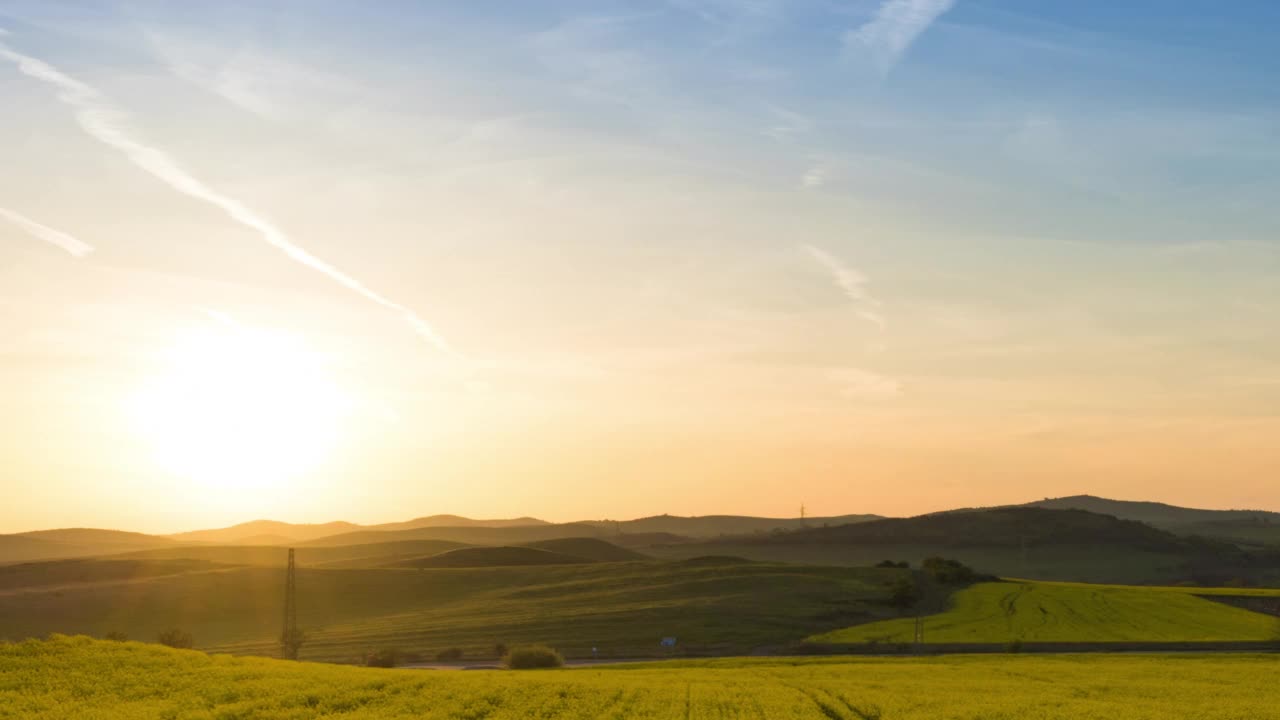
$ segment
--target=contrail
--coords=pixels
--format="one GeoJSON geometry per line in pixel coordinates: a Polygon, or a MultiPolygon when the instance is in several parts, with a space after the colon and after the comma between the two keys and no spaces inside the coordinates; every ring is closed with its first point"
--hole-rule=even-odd
{"type": "Polygon", "coordinates": [[[954,6],[957,0],[884,0],[873,19],[859,27],[846,33],[843,38],[845,52],[860,49],[869,51],[881,74],[887,74],[919,35],[923,33],[935,20],[954,6]]]}
{"type": "Polygon", "coordinates": [[[455,357],[462,357],[430,324],[407,307],[388,299],[297,245],[282,231],[237,200],[218,192],[184,170],[165,152],[136,140],[130,133],[123,114],[109,103],[96,89],[65,74],[46,62],[20,53],[0,42],[0,56],[14,62],[22,73],[58,87],[58,98],[75,109],[77,119],[83,130],[95,139],[124,153],[134,164],[182,193],[218,207],[235,221],[256,232],[267,242],[295,261],[323,274],[352,291],[381,306],[399,314],[420,334],[440,350],[455,357]]]}
{"type": "Polygon", "coordinates": [[[20,227],[33,236],[57,246],[76,257],[83,257],[94,251],[93,246],[67,234],[39,223],[18,213],[0,206],[0,216],[20,227]]]}
{"type": "Polygon", "coordinates": [[[880,302],[865,289],[867,278],[859,271],[846,265],[833,255],[813,245],[803,244],[803,249],[830,272],[835,282],[854,305],[860,317],[882,328],[886,325],[884,318],[878,311],[880,302]]]}

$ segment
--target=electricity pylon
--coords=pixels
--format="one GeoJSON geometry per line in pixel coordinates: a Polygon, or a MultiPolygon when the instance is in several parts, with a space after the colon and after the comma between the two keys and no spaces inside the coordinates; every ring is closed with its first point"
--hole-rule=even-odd
{"type": "Polygon", "coordinates": [[[296,606],[295,550],[290,548],[288,552],[283,627],[281,638],[281,657],[285,659],[296,660],[303,641],[303,633],[297,628],[296,606]]]}

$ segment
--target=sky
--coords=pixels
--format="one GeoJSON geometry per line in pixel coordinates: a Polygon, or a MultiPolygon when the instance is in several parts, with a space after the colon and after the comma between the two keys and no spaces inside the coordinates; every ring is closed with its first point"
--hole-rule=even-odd
{"type": "Polygon", "coordinates": [[[76,2],[0,0],[0,533],[76,525],[170,532],[266,517],[297,522],[398,520],[435,513],[572,520],[671,514],[908,514],[1084,493],[1206,507],[1280,509],[1280,240],[1280,90],[1274,37],[1280,5],[1268,0],[846,0],[547,0],[543,2],[76,2]]]}

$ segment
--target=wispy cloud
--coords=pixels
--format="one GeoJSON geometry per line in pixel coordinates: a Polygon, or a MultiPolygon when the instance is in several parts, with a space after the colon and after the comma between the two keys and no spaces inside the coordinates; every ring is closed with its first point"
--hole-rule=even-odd
{"type": "Polygon", "coordinates": [[[957,0],[885,0],[871,20],[857,28],[848,31],[843,37],[843,48],[846,56],[868,56],[882,75],[890,72],[911,45],[935,20],[954,6],[957,0]]]}
{"type": "Polygon", "coordinates": [[[830,272],[836,284],[853,304],[859,317],[883,328],[886,324],[884,318],[879,312],[880,302],[866,290],[867,277],[824,250],[809,244],[801,245],[807,253],[830,272]]]}
{"type": "Polygon", "coordinates": [[[421,335],[441,351],[458,356],[452,345],[426,321],[409,308],[384,297],[338,269],[316,257],[295,243],[282,231],[239,201],[217,191],[183,169],[164,151],[145,144],[134,137],[122,113],[108,102],[98,90],[63,73],[53,66],[39,59],[19,53],[0,42],[0,56],[16,64],[22,73],[57,87],[59,99],[76,110],[76,117],[83,130],[92,137],[126,155],[134,164],[179,192],[208,203],[220,209],[236,222],[258,233],[261,238],[293,260],[324,275],[370,301],[399,314],[421,335]]]}
{"type": "Polygon", "coordinates": [[[830,370],[827,374],[828,378],[837,385],[839,394],[845,397],[892,397],[900,394],[902,390],[900,382],[895,379],[863,369],[854,367],[843,367],[830,370]]]}
{"type": "Polygon", "coordinates": [[[92,246],[68,234],[46,226],[7,208],[0,207],[0,216],[21,228],[33,236],[56,246],[77,257],[84,257],[95,250],[92,246]]]}
{"type": "Polygon", "coordinates": [[[802,186],[806,188],[815,188],[823,186],[827,179],[827,172],[826,168],[819,164],[815,164],[806,170],[801,179],[802,186]]]}

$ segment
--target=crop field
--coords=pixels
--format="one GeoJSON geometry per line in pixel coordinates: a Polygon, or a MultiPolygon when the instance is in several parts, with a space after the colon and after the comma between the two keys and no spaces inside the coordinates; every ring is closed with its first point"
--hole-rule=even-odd
{"type": "Polygon", "coordinates": [[[540,671],[464,672],[372,669],[203,654],[149,645],[59,637],[0,646],[0,719],[51,720],[79,717],[107,720],[255,718],[259,720],[449,718],[480,720],[641,718],[767,718],[771,720],[1013,720],[1022,718],[1088,720],[1252,720],[1273,716],[1280,697],[1274,656],[1233,654],[1173,656],[1066,655],[1043,657],[1017,655],[917,658],[726,659],[540,671]]]}
{"type": "MultiPolygon", "coordinates": [[[[590,655],[593,646],[604,656],[657,655],[661,637],[677,636],[680,650],[710,653],[748,653],[763,645],[785,644],[822,631],[889,617],[886,584],[905,570],[804,567],[716,560],[675,562],[592,563],[558,566],[446,569],[298,569],[298,623],[309,634],[302,659],[355,662],[371,649],[393,647],[430,656],[445,648],[461,647],[469,657],[490,656],[496,643],[547,642],[573,655],[590,655]]],[[[118,631],[136,640],[153,641],[159,632],[173,626],[193,633],[197,648],[242,654],[276,654],[284,585],[283,568],[218,566],[196,572],[121,579],[114,570],[106,581],[0,590],[0,639],[18,640],[56,632],[98,636],[118,631]]],[[[74,572],[92,574],[93,566],[80,563],[74,572]]]]}
{"type": "MultiPolygon", "coordinates": [[[[1241,596],[1280,595],[1280,591],[1117,586],[1020,581],[982,583],[958,592],[946,612],[925,617],[925,641],[929,643],[1006,643],[1014,640],[1052,642],[1268,641],[1280,639],[1280,619],[1200,597],[1204,595],[1241,596]]],[[[914,618],[901,618],[860,625],[817,635],[809,639],[819,643],[910,642],[914,635],[914,618]]]]}

